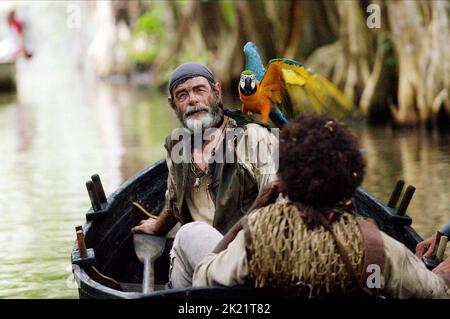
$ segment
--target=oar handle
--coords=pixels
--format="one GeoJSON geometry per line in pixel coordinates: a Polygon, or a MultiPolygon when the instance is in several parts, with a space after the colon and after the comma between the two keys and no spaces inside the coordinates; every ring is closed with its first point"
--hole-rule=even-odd
{"type": "Polygon", "coordinates": [[[447,244],[448,240],[448,237],[446,236],[442,236],[440,240],[436,255],[436,260],[440,263],[443,259],[447,244]]]}
{"type": "Polygon", "coordinates": [[[145,294],[154,291],[154,269],[153,265],[154,261],[149,258],[146,258],[144,262],[143,287],[143,293],[145,294]]]}
{"type": "Polygon", "coordinates": [[[434,248],[430,256],[434,259],[435,258],[436,258],[437,251],[440,243],[441,238],[443,234],[439,231],[437,231],[434,243],[434,248]]]}

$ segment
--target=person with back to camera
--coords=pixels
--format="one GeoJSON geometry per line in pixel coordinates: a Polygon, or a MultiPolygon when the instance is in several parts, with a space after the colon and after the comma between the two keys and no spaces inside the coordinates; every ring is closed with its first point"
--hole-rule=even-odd
{"type": "MultiPolygon", "coordinates": [[[[363,180],[365,169],[365,162],[359,150],[357,139],[345,126],[325,116],[302,114],[283,128],[280,135],[280,152],[278,181],[265,188],[255,202],[249,214],[243,218],[222,238],[216,241],[216,247],[211,251],[202,252],[206,256],[196,264],[185,265],[185,269],[192,269],[193,286],[220,285],[224,286],[247,285],[258,287],[272,287],[295,288],[305,291],[310,297],[336,293],[360,292],[372,295],[382,295],[394,298],[450,298],[450,272],[430,272],[419,259],[401,243],[381,231],[370,220],[354,215],[350,199],[352,195],[363,180]],[[368,267],[376,265],[380,270],[379,286],[368,286],[368,267]],[[286,202],[276,201],[280,193],[287,198],[286,202]]],[[[201,241],[206,234],[216,231],[205,223],[198,223],[196,240],[201,241]]],[[[180,244],[190,230],[186,225],[179,230],[180,244]]],[[[182,243],[173,249],[183,250],[182,243]]]]}

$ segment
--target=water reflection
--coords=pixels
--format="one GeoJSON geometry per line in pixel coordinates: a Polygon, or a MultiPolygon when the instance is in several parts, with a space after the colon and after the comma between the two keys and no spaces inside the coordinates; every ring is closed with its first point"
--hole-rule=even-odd
{"type": "Polygon", "coordinates": [[[450,184],[450,135],[442,136],[436,135],[430,136],[423,132],[395,132],[388,128],[376,128],[360,127],[355,129],[360,136],[362,146],[367,150],[365,154],[368,164],[368,169],[365,180],[364,185],[368,190],[381,199],[387,201],[394,187],[397,180],[402,179],[408,184],[416,187],[416,191],[407,212],[413,217],[413,226],[424,236],[428,236],[435,232],[439,226],[447,222],[450,218],[450,195],[448,191],[450,184]]]}

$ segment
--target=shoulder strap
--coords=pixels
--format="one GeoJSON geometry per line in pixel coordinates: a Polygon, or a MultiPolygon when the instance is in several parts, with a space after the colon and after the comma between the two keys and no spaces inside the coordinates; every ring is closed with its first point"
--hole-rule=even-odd
{"type": "MultiPolygon", "coordinates": [[[[367,288],[361,283],[360,279],[351,263],[346,250],[334,232],[331,226],[327,220],[322,214],[318,214],[320,222],[328,232],[330,232],[334,239],[336,244],[336,246],[343,261],[347,272],[354,283],[356,285],[357,289],[369,295],[373,295],[373,292],[367,288]]],[[[363,273],[364,275],[364,270],[363,273]]]]}
{"type": "Polygon", "coordinates": [[[385,261],[385,254],[384,247],[382,239],[381,234],[377,226],[369,219],[361,217],[357,217],[356,220],[360,229],[362,234],[364,253],[364,258],[363,271],[360,278],[360,282],[365,286],[369,273],[365,271],[369,265],[374,264],[379,265],[382,273],[385,261]]]}

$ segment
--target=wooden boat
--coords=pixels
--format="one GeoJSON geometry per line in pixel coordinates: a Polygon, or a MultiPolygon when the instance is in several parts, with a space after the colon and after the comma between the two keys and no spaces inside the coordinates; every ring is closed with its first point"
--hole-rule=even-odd
{"type": "MultiPolygon", "coordinates": [[[[76,242],[72,252],[73,273],[78,286],[80,298],[146,298],[158,300],[162,298],[189,299],[201,298],[218,299],[229,297],[238,298],[263,298],[267,297],[300,298],[306,297],[296,290],[270,289],[256,289],[249,287],[200,287],[185,289],[159,290],[146,294],[141,293],[143,266],[136,256],[133,245],[133,236],[129,231],[145,216],[140,216],[133,202],[138,203],[149,212],[159,212],[163,207],[168,172],[165,161],[161,160],[130,179],[106,199],[99,177],[94,175],[93,180],[86,183],[93,205],[86,214],[87,221],[79,235],[84,236],[87,252],[84,258],[80,258],[79,248],[76,242]]],[[[395,208],[403,188],[403,182],[399,180],[387,205],[362,189],[358,189],[353,199],[357,214],[369,217],[376,221],[381,230],[405,244],[413,252],[416,245],[422,239],[411,226],[411,218],[405,212],[414,191],[413,186],[408,187],[397,209],[395,208]]],[[[168,239],[164,253],[155,263],[155,284],[162,289],[168,278],[170,239],[168,239]]]]}
{"type": "Polygon", "coordinates": [[[14,60],[9,60],[5,61],[0,61],[0,91],[10,91],[15,90],[16,86],[16,64],[14,60]]]}

